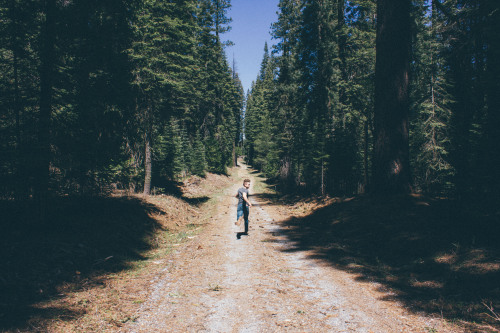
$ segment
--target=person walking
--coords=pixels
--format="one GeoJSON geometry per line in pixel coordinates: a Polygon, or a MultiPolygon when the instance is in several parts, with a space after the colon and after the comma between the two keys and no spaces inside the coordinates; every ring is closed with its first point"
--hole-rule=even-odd
{"type": "Polygon", "coordinates": [[[243,182],[243,187],[239,188],[236,197],[238,198],[237,213],[237,220],[236,225],[240,225],[242,217],[244,220],[244,224],[245,228],[244,235],[248,235],[249,219],[248,221],[249,213],[249,208],[252,207],[252,203],[248,200],[249,194],[250,180],[246,178],[243,182]]]}

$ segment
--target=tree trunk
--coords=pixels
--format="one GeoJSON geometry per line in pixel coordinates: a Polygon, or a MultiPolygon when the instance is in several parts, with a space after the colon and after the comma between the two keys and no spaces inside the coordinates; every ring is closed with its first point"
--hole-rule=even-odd
{"type": "MultiPolygon", "coordinates": [[[[342,78],[346,83],[348,79],[346,61],[347,55],[346,57],[347,39],[346,34],[344,30],[345,24],[345,19],[344,15],[345,7],[345,0],[339,0],[337,9],[338,23],[338,48],[340,63],[340,69],[342,78]]],[[[340,97],[341,100],[345,100],[345,97],[342,95],[340,97]]],[[[341,91],[343,95],[344,91],[341,91]]]]}
{"type": "Polygon", "coordinates": [[[369,186],[369,170],[368,172],[369,165],[368,161],[369,159],[369,155],[368,157],[369,151],[369,123],[368,116],[367,118],[364,125],[364,157],[363,155],[364,161],[364,168],[363,172],[364,182],[364,192],[369,186]]]}
{"type": "Polygon", "coordinates": [[[152,168],[151,147],[151,141],[150,132],[149,129],[145,136],[145,172],[144,189],[143,194],[145,195],[149,195],[151,191],[152,168]]]}
{"type": "Polygon", "coordinates": [[[237,159],[238,157],[236,153],[236,143],[237,142],[233,141],[232,151],[233,163],[233,167],[235,167],[239,164],[237,164],[237,159]]]}
{"type": "Polygon", "coordinates": [[[40,219],[44,220],[46,216],[48,188],[49,182],[50,152],[50,129],[53,89],[52,82],[55,57],[55,22],[56,0],[45,0],[45,20],[41,36],[42,42],[42,47],[40,57],[40,104],[39,121],[37,165],[37,179],[36,183],[35,196],[38,206],[40,219]]]}
{"type": "Polygon", "coordinates": [[[291,159],[289,155],[287,154],[286,156],[281,159],[280,172],[280,182],[283,189],[283,192],[287,192],[289,191],[293,181],[292,176],[291,163],[291,159]]]}
{"type": "Polygon", "coordinates": [[[409,99],[408,89],[411,40],[410,13],[411,0],[377,0],[377,27],[376,50],[374,130],[375,141],[374,146],[373,171],[373,191],[387,194],[406,193],[410,191],[409,146],[408,133],[408,121],[409,99]]]}

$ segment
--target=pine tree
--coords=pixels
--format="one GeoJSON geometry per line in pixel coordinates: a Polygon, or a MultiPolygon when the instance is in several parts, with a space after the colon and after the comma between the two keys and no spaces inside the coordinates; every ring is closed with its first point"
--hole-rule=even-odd
{"type": "Polygon", "coordinates": [[[235,96],[237,96],[238,82],[233,79],[233,74],[227,61],[221,41],[219,36],[230,28],[226,26],[231,20],[225,16],[230,1],[210,0],[202,0],[199,7],[198,20],[199,27],[197,60],[201,69],[197,78],[201,92],[196,110],[189,116],[195,129],[199,129],[205,144],[206,159],[209,171],[221,173],[226,173],[226,167],[232,165],[234,160],[233,153],[234,140],[238,124],[236,115],[240,113],[242,101],[235,101],[235,96]]]}
{"type": "Polygon", "coordinates": [[[207,168],[206,155],[205,148],[201,139],[201,136],[198,131],[194,137],[194,141],[192,151],[192,155],[190,159],[191,163],[190,168],[191,173],[200,176],[204,176],[207,168]]]}
{"type": "Polygon", "coordinates": [[[56,19],[57,13],[56,0],[47,0],[44,9],[45,18],[41,34],[42,44],[40,54],[40,108],[38,122],[39,126],[38,133],[38,148],[36,154],[36,162],[37,168],[35,194],[38,206],[40,219],[44,221],[46,217],[48,190],[49,192],[49,182],[51,153],[50,151],[51,139],[50,135],[53,110],[53,101],[54,87],[53,79],[55,67],[56,19]]]}
{"type": "Polygon", "coordinates": [[[276,89],[277,109],[276,126],[281,129],[277,139],[279,150],[279,177],[282,189],[286,192],[291,190],[295,187],[300,163],[300,139],[298,122],[301,114],[301,108],[298,102],[300,72],[298,65],[298,52],[301,22],[301,5],[298,1],[292,0],[281,0],[278,6],[279,10],[278,21],[272,25],[273,38],[277,40],[274,51],[277,55],[276,59],[277,65],[277,76],[276,89]]]}
{"type": "Polygon", "coordinates": [[[450,107],[451,113],[449,125],[450,129],[450,151],[449,160],[455,172],[453,180],[458,196],[467,198],[483,192],[482,185],[482,175],[480,171],[484,161],[480,156],[485,127],[483,121],[487,111],[485,100],[486,92],[484,82],[486,68],[488,60],[484,29],[485,18],[490,15],[480,1],[468,1],[450,0],[442,3],[438,1],[434,2],[441,21],[440,33],[446,46],[442,53],[446,65],[446,91],[449,95],[452,102],[450,107]]]}
{"type": "Polygon", "coordinates": [[[276,106],[274,97],[275,89],[275,62],[274,58],[270,56],[267,42],[264,47],[264,54],[261,64],[261,68],[256,81],[253,85],[248,97],[245,118],[245,128],[246,144],[249,150],[248,158],[248,162],[259,170],[263,171],[267,177],[275,177],[279,169],[279,157],[276,144],[276,116],[275,118],[276,106]]]}
{"type": "Polygon", "coordinates": [[[432,6],[429,16],[429,9],[423,2],[414,9],[416,26],[415,41],[413,56],[411,91],[412,104],[410,109],[413,116],[411,136],[411,147],[415,179],[415,185],[425,192],[435,194],[449,193],[450,182],[453,171],[448,159],[449,145],[449,123],[451,112],[450,108],[451,102],[450,97],[446,92],[445,62],[442,56],[444,45],[439,36],[439,25],[435,6],[432,6]]]}
{"type": "Polygon", "coordinates": [[[372,85],[374,62],[374,42],[373,5],[371,1],[363,1],[359,3],[310,1],[303,2],[291,1],[281,1],[278,21],[273,26],[274,37],[279,40],[276,47],[278,70],[277,88],[278,112],[282,116],[278,127],[288,129],[280,138],[280,176],[283,187],[288,189],[304,183],[311,191],[336,194],[354,193],[358,191],[358,182],[367,177],[369,130],[373,98],[372,85]],[[363,137],[358,133],[366,133],[363,137]]]}
{"type": "Polygon", "coordinates": [[[347,119],[357,122],[356,129],[357,137],[352,141],[357,140],[358,159],[355,178],[364,185],[359,189],[364,192],[369,185],[373,144],[373,122],[375,62],[376,14],[376,3],[372,0],[364,0],[351,3],[345,7],[347,31],[347,39],[346,64],[349,81],[344,83],[347,103],[354,112],[348,113],[347,119]]]}
{"type": "Polygon", "coordinates": [[[2,196],[30,196],[35,188],[37,197],[45,197],[49,190],[60,193],[94,194],[109,189],[112,182],[117,186],[144,185],[144,194],[151,191],[153,177],[181,177],[190,173],[203,174],[207,168],[223,172],[235,159],[243,101],[241,84],[228,65],[219,36],[228,30],[230,1],[178,0],[169,2],[124,0],[109,2],[76,0],[68,2],[47,2],[8,0],[1,4],[0,90],[2,97],[0,104],[3,113],[0,119],[1,155],[0,171],[2,178],[2,196]],[[182,144],[182,153],[175,152],[175,171],[168,175],[164,166],[165,146],[170,139],[182,144]],[[165,138],[165,131],[171,120],[177,121],[179,132],[174,138],[165,138]],[[221,156],[208,166],[204,141],[221,156]]]}
{"type": "MultiPolygon", "coordinates": [[[[169,179],[179,180],[183,178],[187,175],[188,165],[188,158],[190,158],[190,150],[187,146],[188,141],[186,135],[177,119],[171,117],[171,120],[165,125],[164,146],[162,150],[164,150],[160,158],[164,160],[166,177],[169,179]]],[[[160,163],[159,167],[161,167],[160,163]]]]}
{"type": "Polygon", "coordinates": [[[335,34],[338,46],[338,60],[337,69],[339,80],[337,87],[338,104],[334,118],[333,143],[331,155],[330,193],[343,195],[357,193],[364,190],[368,182],[369,172],[368,173],[370,159],[368,155],[371,147],[371,121],[373,113],[374,88],[373,83],[375,68],[375,1],[358,1],[354,3],[338,1],[337,10],[337,24],[335,30],[335,34]]]}
{"type": "Polygon", "coordinates": [[[2,180],[2,197],[24,199],[31,194],[33,187],[35,156],[33,149],[37,146],[36,141],[37,105],[39,98],[39,81],[32,74],[38,72],[38,62],[33,60],[38,57],[38,50],[33,48],[32,45],[38,45],[41,22],[41,18],[39,4],[33,1],[15,1],[11,0],[2,2],[0,9],[0,97],[0,160],[0,176],[2,180]]]}
{"type": "Polygon", "coordinates": [[[500,137],[498,129],[500,128],[500,89],[500,37],[498,33],[500,30],[500,2],[492,0],[487,0],[482,5],[485,25],[483,29],[485,36],[485,43],[487,46],[487,51],[486,56],[487,60],[485,77],[486,95],[486,113],[482,146],[483,147],[482,154],[481,163],[479,167],[479,173],[485,176],[482,181],[488,197],[493,198],[493,203],[498,202],[500,182],[500,144],[500,137]]]}
{"type": "MultiPolygon", "coordinates": [[[[217,38],[220,39],[221,37],[220,35],[231,30],[231,26],[229,25],[232,21],[232,18],[227,16],[228,11],[231,7],[231,0],[213,0],[214,14],[215,33],[217,38]]],[[[234,44],[230,41],[222,43],[227,46],[234,44]]]]}
{"type": "Polygon", "coordinates": [[[185,108],[187,92],[192,91],[188,78],[192,77],[194,70],[194,60],[193,55],[196,26],[192,18],[195,10],[193,0],[180,0],[173,3],[158,2],[152,0],[145,2],[141,12],[136,21],[135,27],[136,33],[136,40],[130,52],[135,64],[134,76],[138,94],[137,107],[140,111],[139,119],[143,133],[145,154],[145,171],[144,194],[149,194],[151,189],[152,161],[151,150],[154,143],[154,138],[161,126],[161,122],[167,120],[173,115],[177,114],[185,108]]]}
{"type": "Polygon", "coordinates": [[[130,66],[126,51],[132,40],[131,28],[127,23],[132,14],[130,1],[103,3],[96,1],[74,1],[61,9],[59,35],[58,39],[64,47],[59,48],[62,65],[56,75],[58,112],[55,118],[58,129],[54,133],[54,145],[58,147],[53,162],[61,170],[65,170],[67,181],[71,183],[73,188],[81,194],[91,194],[104,190],[114,176],[114,167],[126,158],[121,149],[124,140],[120,134],[131,112],[132,99],[130,66]]]}
{"type": "Polygon", "coordinates": [[[242,84],[236,71],[235,65],[233,62],[232,75],[233,83],[232,96],[230,96],[231,104],[231,108],[233,112],[232,132],[234,140],[233,143],[232,158],[233,162],[232,167],[237,166],[237,161],[239,153],[237,149],[240,144],[242,140],[243,124],[242,119],[244,110],[245,98],[242,84]]]}

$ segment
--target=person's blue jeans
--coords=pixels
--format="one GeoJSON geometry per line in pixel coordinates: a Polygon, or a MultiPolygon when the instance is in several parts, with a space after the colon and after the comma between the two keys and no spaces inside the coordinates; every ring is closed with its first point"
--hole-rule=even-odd
{"type": "Polygon", "coordinates": [[[248,228],[249,222],[248,218],[249,214],[249,208],[245,202],[243,203],[238,204],[237,209],[237,219],[238,221],[241,216],[244,216],[245,228],[245,233],[248,233],[248,228]]]}

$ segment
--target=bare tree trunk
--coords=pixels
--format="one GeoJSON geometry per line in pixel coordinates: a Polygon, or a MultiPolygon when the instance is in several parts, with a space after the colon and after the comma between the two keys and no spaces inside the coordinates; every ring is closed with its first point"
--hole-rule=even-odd
{"type": "MultiPolygon", "coordinates": [[[[338,25],[339,35],[338,42],[338,46],[339,50],[338,50],[340,62],[340,67],[342,79],[347,82],[348,78],[347,70],[346,65],[346,60],[347,56],[346,55],[347,41],[346,32],[342,31],[345,25],[345,16],[344,12],[345,8],[345,0],[339,0],[337,9],[338,25]]],[[[342,89],[340,98],[342,101],[345,100],[344,91],[342,91],[346,89],[342,89]]]]}
{"type": "Polygon", "coordinates": [[[326,189],[325,182],[325,171],[323,157],[321,160],[321,185],[320,187],[321,191],[321,195],[324,196],[325,194],[325,187],[326,189]]]}
{"type": "Polygon", "coordinates": [[[233,162],[233,167],[236,167],[238,165],[237,160],[238,157],[236,153],[236,144],[233,140],[232,152],[233,162]]]}
{"type": "Polygon", "coordinates": [[[368,159],[369,149],[369,121],[367,116],[364,127],[364,186],[365,192],[368,187],[369,179],[368,169],[369,169],[368,159]]]}
{"type": "Polygon", "coordinates": [[[377,27],[376,50],[374,134],[375,141],[374,146],[373,171],[373,191],[388,194],[405,193],[410,191],[410,183],[408,122],[409,96],[408,92],[411,38],[410,14],[411,0],[377,0],[377,27]]]}
{"type": "Polygon", "coordinates": [[[285,156],[281,161],[280,170],[280,182],[285,192],[289,191],[290,187],[292,184],[291,162],[291,158],[289,156],[285,156]]]}
{"type": "Polygon", "coordinates": [[[145,174],[144,187],[143,194],[148,196],[151,192],[151,188],[152,168],[151,147],[151,139],[150,132],[149,129],[145,136],[145,174]]]}

